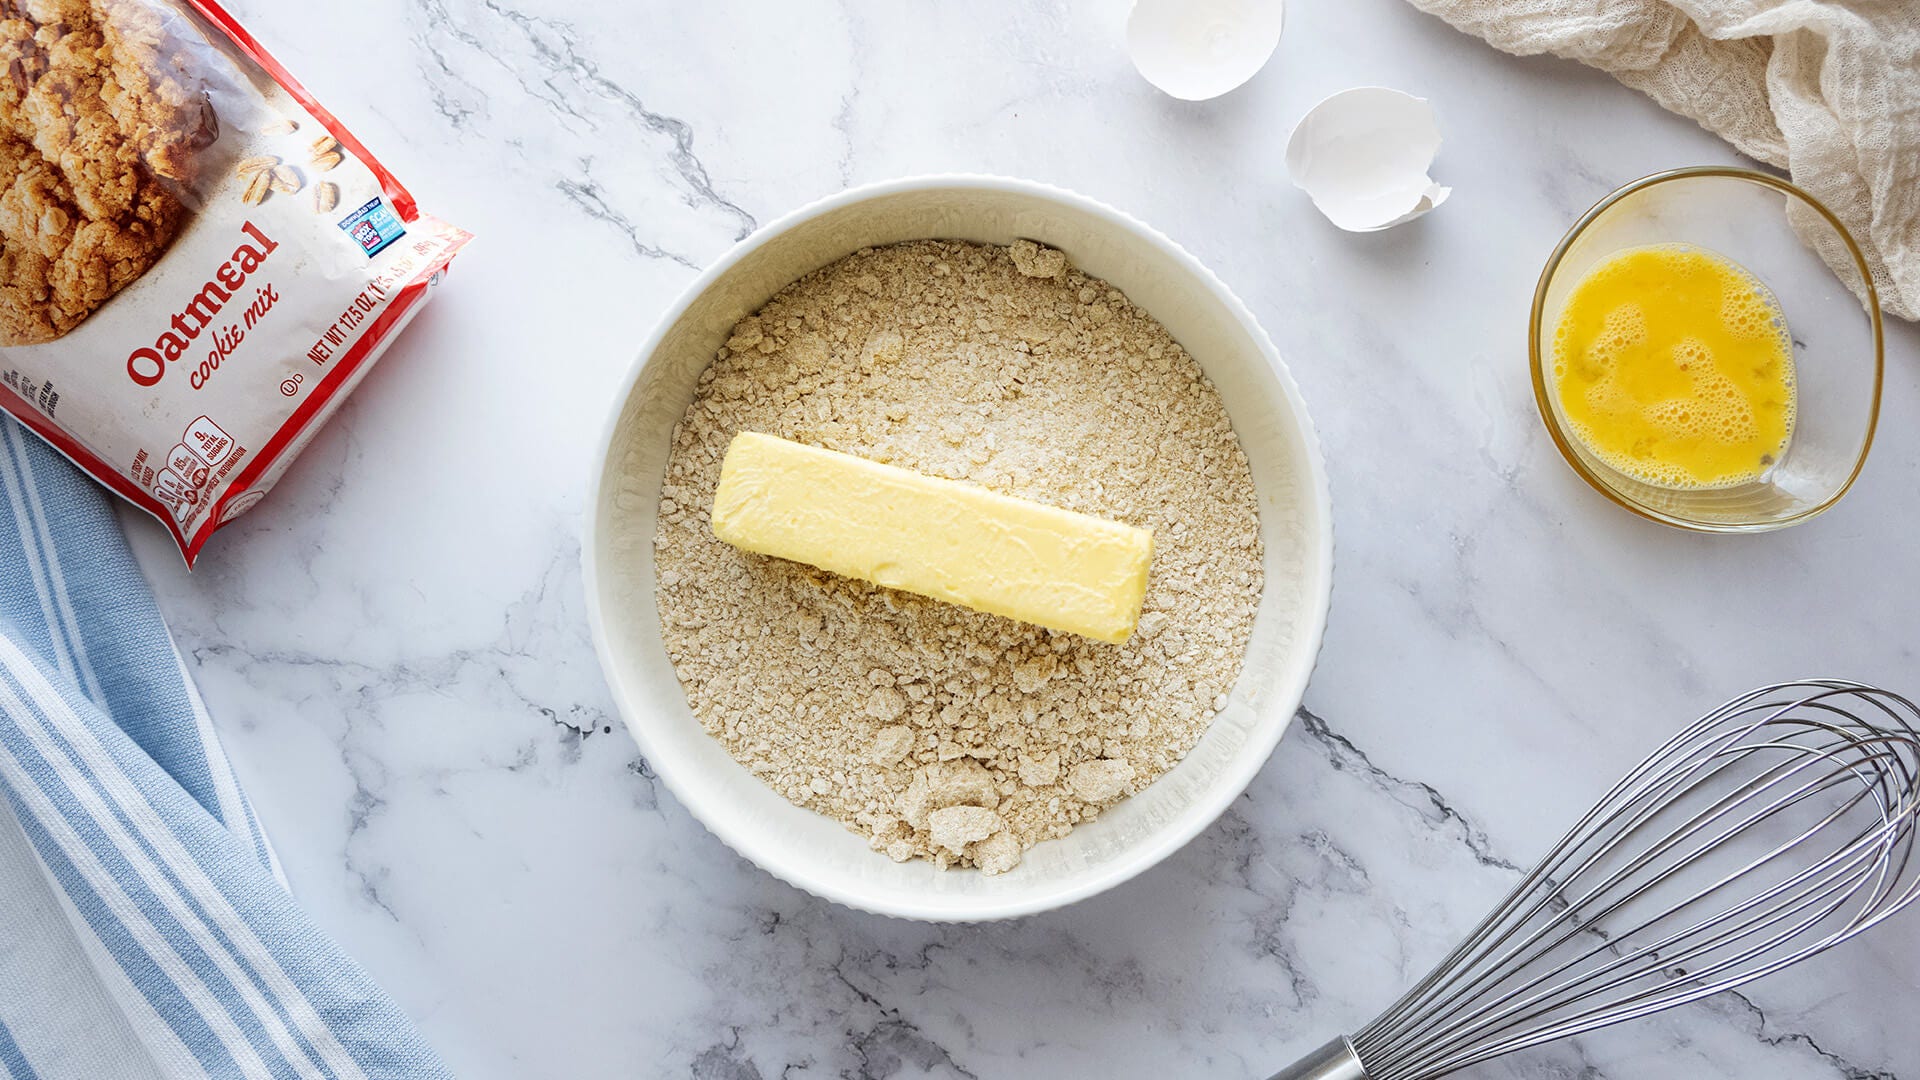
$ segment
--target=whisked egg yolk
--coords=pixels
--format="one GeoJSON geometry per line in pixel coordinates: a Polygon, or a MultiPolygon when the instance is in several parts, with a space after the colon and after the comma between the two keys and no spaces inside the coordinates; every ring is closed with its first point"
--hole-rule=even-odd
{"type": "Polygon", "coordinates": [[[1624,250],[1596,264],[1568,295],[1553,340],[1553,381],[1560,408],[1575,436],[1609,466],[1647,483],[1670,488],[1726,488],[1759,479],[1781,458],[1792,436],[1796,401],[1791,339],[1777,301],[1761,281],[1733,261],[1694,246],[1664,245],[1624,250]]]}

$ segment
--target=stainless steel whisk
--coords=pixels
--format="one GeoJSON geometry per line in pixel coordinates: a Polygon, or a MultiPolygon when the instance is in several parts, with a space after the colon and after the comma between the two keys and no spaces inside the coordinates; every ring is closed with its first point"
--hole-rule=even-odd
{"type": "Polygon", "coordinates": [[[1859,683],[1816,680],[1765,687],[1728,702],[1690,726],[1629,773],[1433,972],[1354,1037],[1337,1039],[1271,1080],[1426,1080],[1512,1051],[1644,1016],[1744,984],[1855,936],[1920,897],[1920,863],[1913,859],[1920,805],[1920,709],[1903,697],[1859,683]]]}

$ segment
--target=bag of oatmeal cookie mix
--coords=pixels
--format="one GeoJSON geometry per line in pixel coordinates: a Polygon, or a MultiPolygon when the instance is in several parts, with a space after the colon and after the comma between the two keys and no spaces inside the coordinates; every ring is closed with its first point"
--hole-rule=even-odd
{"type": "Polygon", "coordinates": [[[469,234],[421,213],[400,184],[213,0],[0,0],[0,173],[0,406],[99,480],[166,524],[190,566],[212,532],[255,504],[408,320],[469,234]]]}

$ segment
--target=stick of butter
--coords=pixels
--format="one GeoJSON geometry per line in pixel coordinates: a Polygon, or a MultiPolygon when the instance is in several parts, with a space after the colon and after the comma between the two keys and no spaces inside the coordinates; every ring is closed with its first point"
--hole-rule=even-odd
{"type": "Polygon", "coordinates": [[[810,564],[834,573],[1110,643],[1124,642],[1134,630],[1142,607],[1153,543],[1151,531],[998,493],[979,487],[753,432],[742,432],[733,439],[723,462],[711,517],[717,537],[744,550],[810,564]]]}

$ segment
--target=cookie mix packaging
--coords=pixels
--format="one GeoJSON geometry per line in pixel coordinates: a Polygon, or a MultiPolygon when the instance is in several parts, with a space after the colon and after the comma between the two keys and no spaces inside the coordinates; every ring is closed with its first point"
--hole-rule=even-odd
{"type": "Polygon", "coordinates": [[[408,192],[217,4],[204,0],[0,0],[0,317],[0,406],[108,486],[167,525],[190,566],[211,533],[255,504],[416,311],[468,234],[419,212],[408,192]]]}

